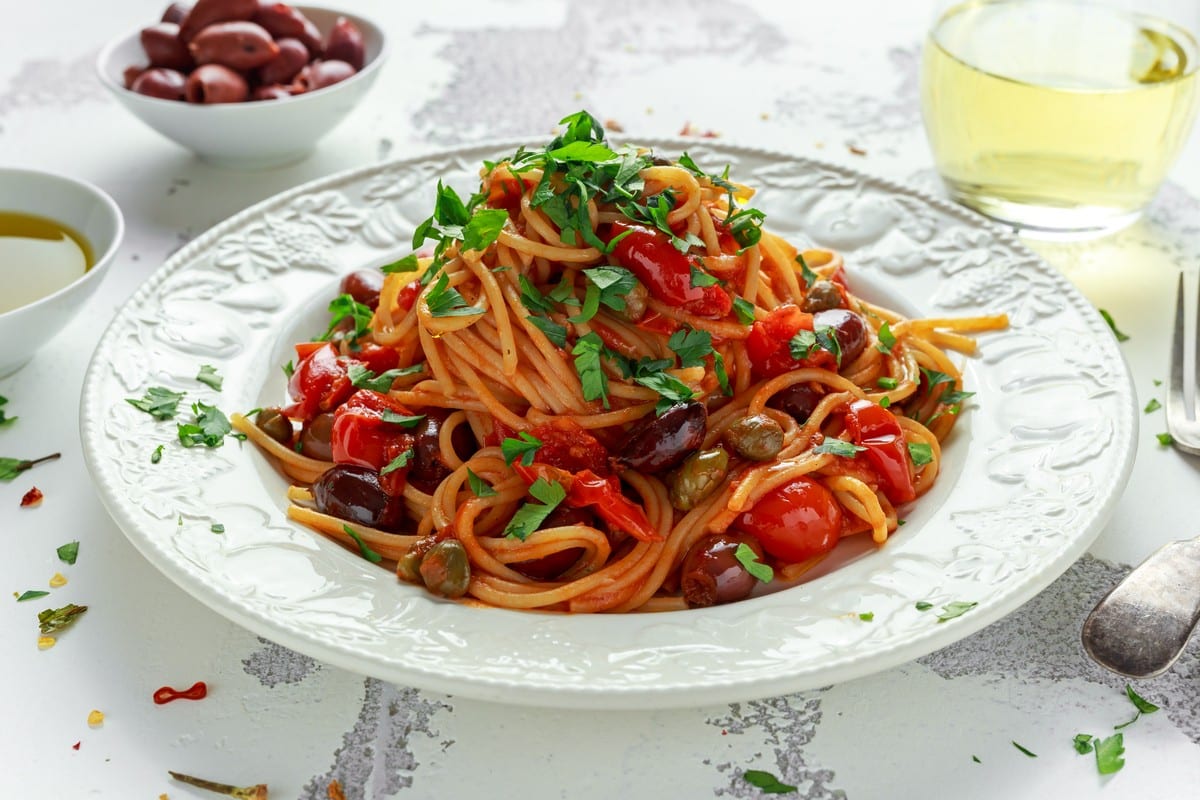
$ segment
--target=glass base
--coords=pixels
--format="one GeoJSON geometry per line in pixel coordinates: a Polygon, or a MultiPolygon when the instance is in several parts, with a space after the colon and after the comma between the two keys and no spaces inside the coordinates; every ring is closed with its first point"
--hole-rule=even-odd
{"type": "Polygon", "coordinates": [[[1143,208],[1129,210],[1095,206],[1078,206],[1070,207],[1043,205],[1015,201],[1005,198],[971,191],[949,180],[944,180],[946,187],[951,198],[1001,224],[1015,228],[1020,234],[1033,238],[1057,241],[1074,241],[1092,239],[1108,235],[1129,226],[1141,216],[1143,208]]]}

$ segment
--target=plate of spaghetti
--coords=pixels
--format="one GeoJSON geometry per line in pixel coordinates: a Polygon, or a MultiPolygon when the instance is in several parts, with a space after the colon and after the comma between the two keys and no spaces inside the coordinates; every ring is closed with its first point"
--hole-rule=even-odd
{"type": "Polygon", "coordinates": [[[1099,533],[1130,471],[1136,422],[1128,373],[1102,320],[1068,283],[1010,236],[964,211],[912,190],[839,167],[746,148],[695,142],[614,143],[587,112],[567,116],[552,141],[486,144],[344,173],[290,191],[237,215],[185,247],[131,300],[104,336],[88,373],[81,421],[86,455],[104,503],[137,548],[179,585],[250,630],[340,666],[399,682],[490,700],[578,707],[682,706],[804,689],[881,670],[946,645],[1011,611],[1059,575],[1099,533]]]}

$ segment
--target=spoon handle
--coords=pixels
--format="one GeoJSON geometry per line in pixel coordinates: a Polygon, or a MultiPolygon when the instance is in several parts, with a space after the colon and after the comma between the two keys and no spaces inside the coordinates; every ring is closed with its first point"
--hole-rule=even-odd
{"type": "Polygon", "coordinates": [[[1106,668],[1131,678],[1148,678],[1166,671],[1180,655],[1200,618],[1200,537],[1191,540],[1171,542],[1159,549],[1121,581],[1092,611],[1082,627],[1082,644],[1093,659],[1106,668]]]}

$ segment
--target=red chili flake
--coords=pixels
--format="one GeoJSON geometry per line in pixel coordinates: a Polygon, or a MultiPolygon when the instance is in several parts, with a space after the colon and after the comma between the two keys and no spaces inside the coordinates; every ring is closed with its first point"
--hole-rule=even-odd
{"type": "Polygon", "coordinates": [[[207,697],[207,686],[205,682],[198,681],[188,689],[181,691],[168,686],[164,686],[155,691],[153,695],[153,702],[160,705],[168,703],[178,699],[199,700],[207,697]]]}
{"type": "Polygon", "coordinates": [[[80,749],[81,745],[81,741],[78,741],[72,745],[72,749],[77,751],[80,749]]]}
{"type": "Polygon", "coordinates": [[[35,486],[24,494],[20,502],[20,507],[27,507],[40,504],[44,497],[43,492],[35,486]]]}

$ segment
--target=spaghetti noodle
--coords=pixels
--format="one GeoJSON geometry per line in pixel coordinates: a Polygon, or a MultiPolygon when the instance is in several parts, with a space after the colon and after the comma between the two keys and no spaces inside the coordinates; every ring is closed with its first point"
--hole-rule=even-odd
{"type": "Polygon", "coordinates": [[[480,190],[466,202],[440,183],[435,213],[418,228],[412,247],[434,241],[432,256],[408,256],[376,273],[356,273],[344,280],[326,336],[297,346],[298,363],[288,385],[293,404],[232,421],[299,483],[289,491],[290,516],[443,595],[508,608],[576,611],[660,610],[735,601],[775,576],[794,581],[846,536],[866,533],[881,546],[899,525],[897,508],[928,492],[940,470],[941,448],[969,394],[946,350],[972,353],[976,343],[963,333],[1003,328],[1006,318],[910,319],[857,297],[847,288],[842,260],[830,250],[799,250],[764,228],[750,188],[704,171],[685,154],[673,162],[634,147],[611,148],[594,118],[582,111],[564,120],[565,132],[544,148],[483,165],[480,190]]]}

